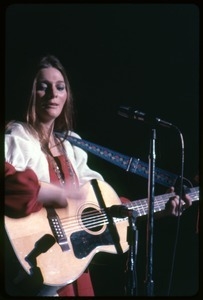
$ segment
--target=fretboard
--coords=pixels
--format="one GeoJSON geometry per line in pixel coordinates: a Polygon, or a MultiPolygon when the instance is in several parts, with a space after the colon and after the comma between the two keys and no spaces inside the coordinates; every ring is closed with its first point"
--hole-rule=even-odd
{"type": "MultiPolygon", "coordinates": [[[[148,207],[149,207],[148,203],[148,199],[147,198],[145,199],[132,201],[131,203],[126,205],[128,207],[133,209],[137,211],[138,215],[138,216],[142,216],[148,214],[148,207]]],[[[154,212],[156,212],[161,211],[165,209],[165,205],[169,199],[170,198],[176,195],[174,194],[176,193],[166,193],[168,194],[158,195],[160,196],[155,196],[154,201],[154,212]]],[[[190,188],[187,194],[191,197],[192,201],[198,201],[199,199],[199,187],[193,187],[195,188],[190,188]]]]}

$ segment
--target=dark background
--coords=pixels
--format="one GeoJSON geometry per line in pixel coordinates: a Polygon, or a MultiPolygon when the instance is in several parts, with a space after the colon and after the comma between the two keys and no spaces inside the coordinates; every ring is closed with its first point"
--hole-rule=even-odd
{"type": "MultiPolygon", "coordinates": [[[[76,113],[76,130],[83,138],[125,154],[134,156],[148,163],[150,137],[152,127],[144,123],[123,118],[116,113],[120,105],[132,106],[150,115],[170,122],[179,128],[184,137],[185,155],[184,176],[194,184],[194,177],[199,171],[199,21],[199,8],[193,4],[140,4],[136,3],[98,4],[16,4],[6,8],[5,49],[6,85],[5,120],[16,119],[21,120],[24,116],[32,82],[33,69],[43,55],[49,53],[58,56],[68,73],[74,97],[76,113]]],[[[183,217],[171,294],[181,296],[194,295],[198,290],[198,243],[195,231],[197,211],[196,204],[183,217]]],[[[177,220],[166,219],[155,222],[154,265],[155,291],[156,295],[166,295],[169,282],[176,224],[177,220]]],[[[131,199],[146,198],[148,181],[144,178],[126,172],[97,157],[89,154],[89,165],[103,174],[106,181],[112,185],[118,193],[131,199]]],[[[126,254],[121,258],[106,254],[97,254],[94,260],[97,264],[91,266],[96,288],[96,295],[120,295],[126,254]]],[[[156,131],[156,166],[176,174],[180,174],[181,160],[181,149],[180,136],[176,130],[160,127],[156,131]]],[[[141,295],[145,268],[145,247],[146,237],[145,220],[138,222],[140,231],[138,273],[139,291],[141,295]]],[[[165,193],[166,188],[158,185],[154,189],[157,195],[165,193]]]]}

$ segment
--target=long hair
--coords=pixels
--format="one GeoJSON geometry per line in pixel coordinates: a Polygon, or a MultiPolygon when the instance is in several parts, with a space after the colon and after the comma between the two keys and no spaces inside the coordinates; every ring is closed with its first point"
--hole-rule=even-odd
{"type": "Polygon", "coordinates": [[[36,90],[37,80],[38,74],[41,69],[53,67],[60,71],[63,76],[67,93],[67,98],[60,116],[57,117],[55,121],[53,130],[56,131],[65,132],[65,136],[67,136],[69,131],[73,129],[73,120],[74,116],[73,105],[73,99],[69,81],[66,73],[65,69],[61,63],[58,58],[53,55],[47,55],[42,58],[37,67],[36,74],[33,82],[32,89],[26,116],[27,125],[33,129],[38,132],[39,139],[42,145],[46,142],[47,137],[44,134],[40,125],[36,111],[36,90]]]}

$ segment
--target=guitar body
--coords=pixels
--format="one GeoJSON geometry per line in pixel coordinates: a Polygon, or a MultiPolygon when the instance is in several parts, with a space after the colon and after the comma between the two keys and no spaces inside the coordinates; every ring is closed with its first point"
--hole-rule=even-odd
{"type": "MultiPolygon", "coordinates": [[[[114,254],[126,252],[129,248],[127,241],[127,228],[129,224],[128,218],[113,218],[103,209],[116,205],[121,205],[120,199],[114,190],[110,185],[103,181],[92,180],[84,185],[67,199],[68,204],[66,208],[55,209],[51,208],[42,208],[40,211],[23,218],[11,218],[5,215],[5,227],[8,239],[8,245],[11,249],[11,256],[14,254],[17,258],[20,270],[8,276],[6,282],[8,293],[15,296],[31,296],[35,295],[40,296],[51,296],[55,294],[59,288],[76,280],[85,271],[95,254],[99,252],[105,252],[114,254]],[[20,292],[13,292],[19,288],[20,292]]],[[[131,202],[125,205],[131,209],[136,210],[139,217],[148,213],[148,198],[131,202]]],[[[166,203],[170,197],[174,196],[174,192],[155,197],[154,212],[164,210],[166,203]]],[[[14,260],[10,259],[9,248],[6,248],[6,254],[7,258],[6,273],[12,273],[14,260]]],[[[188,193],[193,201],[199,201],[199,187],[188,189],[188,193]]]]}
{"type": "MultiPolygon", "coordinates": [[[[108,221],[98,202],[98,199],[92,185],[89,181],[79,190],[74,198],[68,198],[68,207],[57,209],[41,209],[40,211],[19,219],[11,218],[5,215],[5,226],[7,234],[13,249],[23,269],[29,274],[33,263],[33,254],[36,259],[35,264],[39,267],[43,277],[43,283],[48,286],[54,286],[61,287],[76,280],[85,270],[96,253],[99,252],[117,253],[117,251],[109,229],[108,221]],[[51,243],[47,250],[43,248],[47,241],[51,243]],[[42,246],[42,251],[38,248],[38,244],[42,246]]],[[[121,204],[119,197],[109,184],[102,181],[97,181],[101,193],[107,207],[121,204]]],[[[123,252],[128,251],[127,234],[128,219],[116,219],[115,228],[118,233],[120,241],[120,246],[123,252]]]]}

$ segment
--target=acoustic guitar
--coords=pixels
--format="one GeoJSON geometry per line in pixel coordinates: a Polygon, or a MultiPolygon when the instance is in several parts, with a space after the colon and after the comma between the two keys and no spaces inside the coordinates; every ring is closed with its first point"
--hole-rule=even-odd
{"type": "MultiPolygon", "coordinates": [[[[128,217],[114,217],[110,218],[106,209],[115,205],[121,205],[120,199],[112,187],[106,182],[96,180],[105,207],[102,207],[94,188],[91,182],[86,183],[79,191],[68,199],[68,204],[66,208],[42,208],[39,212],[33,213],[28,216],[21,218],[11,218],[5,215],[5,228],[10,242],[19,262],[26,273],[30,274],[30,270],[34,265],[39,268],[43,278],[43,283],[47,286],[52,286],[61,287],[76,280],[85,270],[91,261],[94,255],[99,252],[105,252],[117,254],[119,250],[124,253],[128,250],[129,246],[127,242],[127,228],[129,224],[128,217]]],[[[124,206],[136,211],[138,216],[142,216],[148,214],[148,199],[134,200],[124,206]]],[[[167,200],[174,195],[174,193],[170,193],[155,197],[154,206],[154,212],[164,210],[167,200]]],[[[199,200],[199,187],[189,189],[188,193],[194,202],[199,200]]]]}

